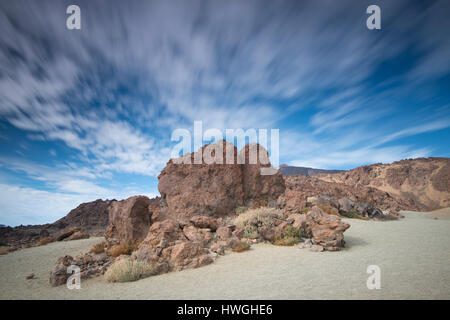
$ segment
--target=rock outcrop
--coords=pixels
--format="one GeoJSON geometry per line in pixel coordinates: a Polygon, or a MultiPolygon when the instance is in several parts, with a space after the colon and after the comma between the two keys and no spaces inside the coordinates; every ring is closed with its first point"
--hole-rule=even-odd
{"type": "Polygon", "coordinates": [[[363,186],[355,186],[342,183],[323,181],[316,176],[312,177],[299,175],[285,177],[286,185],[286,191],[278,200],[278,205],[288,214],[301,212],[306,207],[317,205],[329,206],[336,209],[337,212],[344,215],[354,210],[361,216],[371,218],[384,218],[378,214],[384,211],[394,213],[408,207],[408,202],[397,196],[393,196],[387,192],[381,191],[375,188],[363,186]]]}
{"type": "MultiPolygon", "coordinates": [[[[317,206],[314,206],[307,214],[294,214],[289,217],[293,220],[292,226],[304,230],[307,236],[312,239],[313,244],[321,247],[327,251],[338,251],[345,245],[343,233],[351,226],[349,224],[342,221],[339,216],[327,214],[317,206]]],[[[322,251],[321,249],[316,251],[322,251]]]]}
{"type": "Polygon", "coordinates": [[[72,273],[68,271],[68,267],[73,266],[78,267],[80,272],[80,279],[86,279],[98,276],[105,273],[106,270],[112,262],[112,258],[108,256],[104,253],[100,254],[89,254],[87,253],[79,255],[74,258],[68,255],[59,258],[50,273],[50,284],[53,286],[59,286],[67,283],[67,281],[75,269],[72,270],[72,273]]]}
{"type": "MultiPolygon", "coordinates": [[[[279,172],[272,175],[261,175],[261,168],[271,168],[270,163],[262,161],[258,155],[253,163],[249,163],[249,144],[238,154],[237,149],[234,145],[225,141],[221,141],[217,143],[203,146],[200,150],[169,161],[158,177],[162,206],[167,208],[168,214],[172,216],[184,216],[203,215],[219,217],[232,214],[238,206],[275,205],[277,198],[285,191],[284,180],[279,172]],[[196,163],[196,159],[200,159],[200,163],[196,163]]],[[[256,149],[261,151],[261,158],[267,157],[267,151],[257,145],[256,149]]]]}
{"type": "Polygon", "coordinates": [[[366,187],[371,187],[390,194],[403,202],[401,209],[423,211],[428,211],[450,206],[450,158],[434,158],[423,158],[403,160],[387,164],[377,164],[361,167],[341,173],[314,176],[324,181],[329,182],[340,183],[351,186],[356,189],[360,189],[366,187]]]}
{"type": "Polygon", "coordinates": [[[125,200],[119,201],[113,201],[109,208],[108,208],[110,224],[104,236],[110,241],[114,240],[117,242],[122,242],[133,243],[145,238],[152,223],[152,216],[153,212],[150,211],[150,206],[152,202],[147,196],[134,196],[125,200]]]}

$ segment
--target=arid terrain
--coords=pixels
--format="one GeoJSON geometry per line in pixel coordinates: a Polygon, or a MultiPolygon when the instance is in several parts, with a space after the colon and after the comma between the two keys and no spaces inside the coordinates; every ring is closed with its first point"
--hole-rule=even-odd
{"type": "Polygon", "coordinates": [[[315,253],[297,246],[281,247],[265,244],[254,245],[250,251],[239,253],[228,253],[213,264],[201,268],[163,274],[134,282],[113,284],[107,282],[101,277],[82,281],[80,290],[69,290],[65,286],[51,287],[48,281],[48,273],[57,257],[66,254],[75,255],[87,251],[94,243],[101,242],[101,238],[52,243],[46,246],[25,249],[0,257],[0,299],[450,299],[450,250],[450,208],[431,213],[402,212],[406,218],[396,221],[382,222],[347,219],[351,226],[345,237],[349,247],[339,253],[329,252],[315,253]],[[367,276],[367,265],[378,265],[381,270],[381,289],[368,290],[366,286],[367,276]],[[32,272],[36,274],[37,279],[25,280],[26,276],[32,272]]]}
{"type": "Polygon", "coordinates": [[[283,176],[279,171],[272,175],[261,175],[262,169],[271,169],[266,150],[257,145],[255,150],[261,149],[255,164],[248,164],[252,145],[247,145],[240,151],[231,143],[220,141],[168,162],[158,177],[160,197],[134,196],[124,200],[98,200],[80,205],[66,216],[51,224],[36,226],[0,227],[2,298],[69,298],[84,299],[107,298],[117,299],[210,298],[248,299],[255,298],[292,299],[361,299],[368,298],[421,299],[450,298],[449,285],[450,210],[445,207],[449,202],[448,159],[440,158],[406,160],[387,165],[372,165],[344,172],[283,176]],[[378,265],[382,271],[382,289],[373,291],[366,287],[368,265],[378,265]],[[74,291],[66,288],[69,266],[79,266],[83,289],[74,291]],[[188,162],[209,151],[214,163],[193,164],[188,162]],[[234,164],[217,163],[220,156],[224,158],[230,154],[234,155],[234,164]],[[433,212],[416,212],[440,209],[433,212]]]}

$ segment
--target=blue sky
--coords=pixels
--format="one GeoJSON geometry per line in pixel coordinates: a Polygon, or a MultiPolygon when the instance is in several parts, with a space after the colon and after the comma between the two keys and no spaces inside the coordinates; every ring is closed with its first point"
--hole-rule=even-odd
{"type": "Polygon", "coordinates": [[[450,35],[450,1],[239,1],[235,0],[193,1],[20,1],[4,0],[0,7],[0,224],[14,225],[52,222],[82,202],[111,198],[121,199],[135,194],[158,195],[157,176],[169,158],[174,143],[170,141],[171,132],[178,128],[192,129],[194,120],[202,120],[204,128],[276,128],[280,130],[280,163],[321,168],[347,169],[372,163],[427,156],[450,157],[450,35]],[[382,30],[367,30],[365,9],[372,3],[381,6],[382,30]],[[66,29],[66,7],[77,3],[81,8],[82,30],[66,29]]]}

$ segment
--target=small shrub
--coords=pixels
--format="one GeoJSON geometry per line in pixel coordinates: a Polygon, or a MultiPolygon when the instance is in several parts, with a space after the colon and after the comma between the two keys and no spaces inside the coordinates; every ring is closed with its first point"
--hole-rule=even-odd
{"type": "Polygon", "coordinates": [[[234,252],[241,252],[248,251],[250,247],[250,246],[247,242],[241,241],[233,246],[233,248],[232,248],[234,252]]]}
{"type": "Polygon", "coordinates": [[[101,242],[96,244],[91,248],[90,253],[99,254],[104,252],[105,250],[105,244],[106,246],[105,242],[101,242]]]}
{"type": "Polygon", "coordinates": [[[234,221],[235,227],[242,229],[244,232],[244,237],[255,239],[259,237],[258,230],[259,227],[274,227],[274,219],[279,218],[279,219],[283,218],[283,214],[280,210],[273,208],[263,207],[254,209],[250,209],[236,217],[234,221]]]}
{"type": "Polygon", "coordinates": [[[331,206],[327,205],[318,205],[319,208],[326,213],[330,215],[335,215],[339,216],[339,213],[337,209],[331,206]]]}
{"type": "Polygon", "coordinates": [[[310,207],[306,207],[300,210],[299,211],[300,214],[307,214],[311,209],[310,207]]]}
{"type": "Polygon", "coordinates": [[[341,215],[347,218],[359,219],[366,220],[366,218],[362,216],[361,216],[359,212],[353,209],[349,210],[351,211],[341,213],[341,215]]]}
{"type": "Polygon", "coordinates": [[[287,226],[283,232],[281,236],[281,238],[276,239],[274,243],[276,245],[287,246],[291,246],[296,244],[300,242],[301,238],[306,238],[306,234],[305,234],[304,230],[296,228],[293,226],[287,226]]]}
{"type": "Polygon", "coordinates": [[[105,279],[110,282],[127,282],[134,281],[148,277],[156,274],[153,270],[149,264],[140,261],[128,259],[123,259],[113,263],[105,273],[105,279]]]}
{"type": "Polygon", "coordinates": [[[134,242],[130,242],[122,243],[117,246],[113,247],[110,252],[111,256],[113,257],[117,257],[121,255],[131,255],[131,253],[137,249],[142,240],[141,240],[134,242]]]}
{"type": "Polygon", "coordinates": [[[37,245],[40,246],[45,245],[49,243],[53,242],[53,238],[49,237],[45,237],[41,239],[40,240],[37,245]]]}
{"type": "Polygon", "coordinates": [[[248,227],[244,232],[243,234],[243,238],[254,239],[255,239],[259,238],[259,234],[257,229],[256,226],[251,226],[253,225],[249,226],[248,227]]]}
{"type": "Polygon", "coordinates": [[[5,255],[9,253],[10,251],[10,249],[8,248],[3,248],[5,249],[0,249],[0,255],[5,255]]]}
{"type": "Polygon", "coordinates": [[[241,207],[237,207],[235,210],[236,214],[238,214],[238,215],[243,213],[247,211],[248,209],[248,208],[244,206],[239,206],[241,207]]]}

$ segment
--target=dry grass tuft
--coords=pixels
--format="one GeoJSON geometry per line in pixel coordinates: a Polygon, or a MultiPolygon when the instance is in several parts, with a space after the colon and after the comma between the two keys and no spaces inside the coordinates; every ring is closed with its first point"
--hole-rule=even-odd
{"type": "Polygon", "coordinates": [[[96,244],[91,248],[90,253],[99,254],[104,252],[105,251],[105,247],[106,243],[105,242],[101,242],[96,244]]]}
{"type": "Polygon", "coordinates": [[[111,249],[110,253],[112,257],[117,257],[121,255],[131,255],[133,251],[137,250],[138,247],[142,241],[143,240],[139,240],[135,242],[132,242],[122,243],[116,246],[111,249]]]}
{"type": "Polygon", "coordinates": [[[10,251],[10,249],[8,248],[3,248],[5,249],[0,249],[0,255],[5,255],[9,253],[10,251]]]}
{"type": "Polygon", "coordinates": [[[153,270],[149,264],[140,261],[129,259],[123,259],[113,263],[108,269],[104,275],[106,280],[110,282],[127,282],[134,281],[151,276],[156,274],[153,270]]]}
{"type": "Polygon", "coordinates": [[[254,209],[250,209],[236,217],[234,221],[235,226],[241,229],[245,232],[243,237],[251,239],[255,239],[259,237],[258,230],[259,227],[274,227],[274,218],[282,219],[283,215],[281,211],[274,208],[264,207],[254,209]]]}
{"type": "Polygon", "coordinates": [[[326,213],[330,215],[334,215],[339,216],[339,211],[335,208],[331,206],[327,205],[318,205],[319,208],[326,213]]]}

